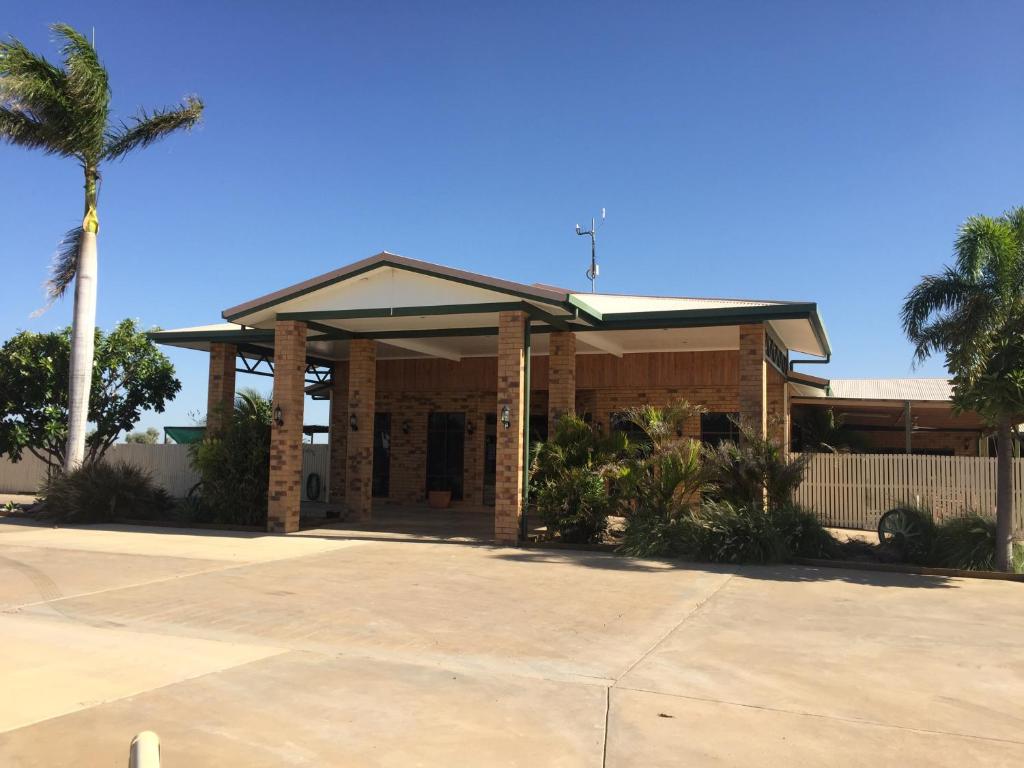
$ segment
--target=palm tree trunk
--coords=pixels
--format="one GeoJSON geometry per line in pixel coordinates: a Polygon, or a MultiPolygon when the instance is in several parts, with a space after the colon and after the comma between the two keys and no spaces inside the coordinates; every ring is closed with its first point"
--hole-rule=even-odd
{"type": "Polygon", "coordinates": [[[1013,454],[1010,422],[1005,420],[999,423],[997,430],[997,499],[996,522],[996,546],[995,559],[996,569],[1000,571],[1012,571],[1013,499],[1013,479],[1012,468],[1013,454]]]}
{"type": "Polygon", "coordinates": [[[83,463],[85,456],[85,445],[94,353],[97,285],[97,244],[98,222],[96,215],[96,191],[98,175],[95,170],[86,169],[86,212],[76,274],[72,329],[68,413],[68,435],[64,469],[68,472],[72,471],[83,463]]]}

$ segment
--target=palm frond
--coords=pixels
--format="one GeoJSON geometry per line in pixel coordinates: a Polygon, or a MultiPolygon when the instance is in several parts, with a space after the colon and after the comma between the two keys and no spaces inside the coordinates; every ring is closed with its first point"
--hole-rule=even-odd
{"type": "Polygon", "coordinates": [[[69,107],[75,117],[74,123],[75,143],[80,146],[84,157],[89,160],[97,159],[102,151],[104,133],[107,123],[110,92],[107,72],[100,61],[94,48],[84,36],[68,24],[55,24],[50,27],[63,41],[61,49],[66,73],[66,89],[69,107]]]}
{"type": "Polygon", "coordinates": [[[135,117],[131,125],[122,123],[119,129],[108,131],[105,138],[104,157],[108,159],[122,158],[136,148],[143,148],[178,130],[187,130],[194,126],[200,118],[204,107],[203,103],[198,97],[188,96],[180,107],[154,111],[150,114],[143,110],[135,117]]]}
{"type": "Polygon", "coordinates": [[[60,242],[51,267],[50,276],[46,284],[47,294],[51,302],[62,297],[76,276],[84,231],[80,225],[68,231],[60,242]]]}
{"type": "Polygon", "coordinates": [[[956,256],[957,270],[964,275],[977,278],[987,269],[1004,258],[1007,251],[1012,251],[1014,242],[1013,232],[1005,221],[986,216],[971,216],[960,226],[954,247],[956,256]]]}
{"type": "Polygon", "coordinates": [[[54,144],[52,135],[45,124],[18,110],[0,104],[0,139],[8,143],[32,149],[40,149],[49,154],[58,153],[62,151],[60,147],[54,144]]]}
{"type": "Polygon", "coordinates": [[[8,42],[0,42],[0,100],[18,104],[22,109],[31,111],[38,116],[63,106],[63,91],[65,80],[64,72],[44,58],[28,50],[26,46],[15,38],[11,38],[8,42]]]}
{"type": "Polygon", "coordinates": [[[942,274],[936,275],[925,275],[917,285],[906,296],[901,313],[901,319],[904,331],[910,340],[914,341],[930,318],[945,313],[955,312],[972,296],[978,292],[978,284],[971,276],[947,267],[942,274]]]}
{"type": "Polygon", "coordinates": [[[38,148],[48,153],[74,154],[62,137],[68,122],[68,115],[63,91],[64,73],[45,59],[32,53],[18,40],[13,38],[0,44],[0,137],[11,143],[30,148],[38,148]]]}

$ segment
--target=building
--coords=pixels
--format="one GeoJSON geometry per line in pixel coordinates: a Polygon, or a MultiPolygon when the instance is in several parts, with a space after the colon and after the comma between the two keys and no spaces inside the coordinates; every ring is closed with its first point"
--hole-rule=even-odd
{"type": "Polygon", "coordinates": [[[208,429],[217,430],[234,399],[236,372],[273,373],[274,385],[268,528],[279,533],[298,530],[301,492],[303,410],[307,387],[328,392],[331,399],[329,501],[344,505],[356,519],[370,520],[375,499],[419,504],[431,490],[450,491],[455,503],[493,513],[496,540],[514,543],[520,534],[528,445],[564,412],[576,411],[602,429],[617,428],[616,414],[632,405],[686,400],[706,407],[707,413],[680,426],[684,434],[713,441],[731,434],[735,417],[790,444],[790,398],[809,377],[790,372],[794,354],[827,359],[832,351],[815,303],[798,302],[639,296],[581,293],[539,284],[526,285],[383,253],[223,311],[224,323],[153,333],[157,342],[209,352],[208,429]]]}
{"type": "Polygon", "coordinates": [[[957,413],[952,406],[952,385],[947,378],[893,379],[823,379],[792,371],[789,376],[792,429],[792,448],[797,451],[821,449],[821,443],[836,442],[835,448],[858,453],[904,453],[918,455],[956,456],[994,456],[992,429],[986,426],[976,413],[957,413]]]}

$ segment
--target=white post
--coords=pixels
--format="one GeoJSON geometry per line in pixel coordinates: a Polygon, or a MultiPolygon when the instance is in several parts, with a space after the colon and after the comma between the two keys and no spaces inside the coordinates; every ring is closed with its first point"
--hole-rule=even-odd
{"type": "Polygon", "coordinates": [[[143,731],[136,735],[131,742],[129,757],[129,768],[160,768],[160,743],[158,735],[151,731],[143,731]]]}

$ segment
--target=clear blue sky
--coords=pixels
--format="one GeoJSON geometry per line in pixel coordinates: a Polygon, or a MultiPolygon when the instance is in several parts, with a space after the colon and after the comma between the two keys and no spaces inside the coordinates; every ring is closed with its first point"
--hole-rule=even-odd
{"type": "MultiPolygon", "coordinates": [[[[56,57],[46,23],[62,20],[95,32],[120,116],[197,92],[208,103],[203,126],[107,168],[101,196],[99,323],[106,328],[126,316],[166,328],[217,321],[223,308],[383,250],[514,279],[583,287],[588,248],[572,227],[606,205],[609,217],[600,239],[601,287],[606,291],[816,300],[834,344],[834,364],[812,372],[841,377],[910,375],[910,352],[897,323],[901,299],[921,274],[941,268],[961,219],[1024,203],[1024,105],[1022,101],[1024,6],[1019,2],[683,3],[279,2],[71,3],[8,3],[0,30],[56,57]]],[[[0,145],[3,286],[0,333],[5,338],[18,329],[48,330],[70,322],[70,299],[33,319],[56,240],[81,217],[81,173],[73,162],[0,145]]],[[[185,387],[166,415],[147,415],[141,426],[190,423],[187,412],[205,409],[206,356],[199,352],[170,351],[185,387]]],[[[307,408],[307,422],[325,421],[319,406],[307,408]]],[[[941,375],[939,361],[915,373],[941,375]]],[[[239,385],[265,382],[240,375],[239,385]]]]}

